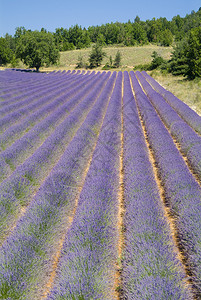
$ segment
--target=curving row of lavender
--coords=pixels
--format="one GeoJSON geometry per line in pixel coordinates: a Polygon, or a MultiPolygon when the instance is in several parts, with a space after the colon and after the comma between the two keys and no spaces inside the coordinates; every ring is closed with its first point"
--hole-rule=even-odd
{"type": "Polygon", "coordinates": [[[171,136],[145,94],[142,89],[133,72],[131,75],[132,81],[136,95],[136,99],[138,104],[140,113],[144,122],[148,137],[149,142],[154,154],[157,165],[160,178],[164,187],[166,197],[171,213],[174,218],[177,230],[178,239],[184,256],[190,269],[190,273],[191,279],[195,288],[195,293],[199,298],[201,295],[201,230],[201,212],[200,208],[201,204],[201,188],[190,172],[176,146],[171,136]]]}
{"type": "MultiPolygon", "coordinates": [[[[123,264],[123,283],[125,287],[125,292],[126,299],[191,299],[191,295],[184,284],[185,277],[185,273],[176,254],[175,248],[171,234],[164,215],[164,209],[154,177],[153,170],[149,159],[149,155],[139,117],[137,108],[131,87],[128,73],[125,73],[124,78],[124,157],[124,180],[125,194],[124,192],[126,210],[124,218],[126,243],[123,264]]],[[[140,96],[138,90],[134,85],[135,95],[138,101],[140,96]]]]}
{"type": "MultiPolygon", "coordinates": [[[[140,72],[136,72],[136,74],[141,83],[143,88],[152,104],[154,106],[164,123],[169,129],[172,136],[176,139],[180,146],[181,150],[187,158],[188,161],[194,171],[201,181],[201,136],[192,129],[177,113],[165,100],[160,94],[155,91],[145,79],[140,72]]],[[[196,128],[201,130],[201,121],[201,117],[197,115],[197,119],[194,116],[195,112],[192,113],[190,107],[186,114],[192,120],[198,120],[200,121],[200,123],[196,122],[197,127],[196,128]]]]}
{"type": "Polygon", "coordinates": [[[170,104],[173,108],[181,117],[183,119],[197,132],[201,135],[201,119],[199,115],[186,104],[183,102],[170,92],[165,89],[157,82],[150,76],[144,71],[143,70],[142,74],[146,79],[160,95],[162,95],[169,105],[170,104]]]}
{"type": "Polygon", "coordinates": [[[86,299],[164,299],[185,300],[199,298],[201,294],[201,233],[200,140],[199,124],[201,118],[158,84],[147,73],[131,72],[86,72],[76,71],[43,73],[27,72],[20,70],[0,70],[0,299],[55,299],[86,299]],[[197,175],[197,181],[188,167],[183,157],[187,158],[190,166],[197,175]],[[167,211],[171,214],[172,226],[167,211]]]}

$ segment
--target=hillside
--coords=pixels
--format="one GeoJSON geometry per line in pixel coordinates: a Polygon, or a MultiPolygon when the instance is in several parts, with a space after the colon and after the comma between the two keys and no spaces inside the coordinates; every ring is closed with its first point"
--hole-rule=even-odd
{"type": "MultiPolygon", "coordinates": [[[[151,55],[152,55],[153,51],[156,51],[162,56],[166,59],[169,59],[173,47],[162,47],[154,45],[145,45],[147,46],[140,47],[134,46],[136,47],[108,47],[102,48],[106,54],[106,56],[103,61],[103,65],[109,61],[110,54],[114,58],[118,49],[120,52],[122,57],[121,62],[122,65],[121,70],[128,70],[128,71],[138,64],[150,63],[152,59],[151,55]]],[[[60,64],[59,69],[67,66],[71,68],[71,67],[75,68],[79,55],[82,55],[87,62],[91,49],[81,49],[79,50],[74,50],[65,52],[61,52],[60,64]]],[[[102,69],[102,66],[99,68],[98,69],[102,69]]]]}
{"type": "MultiPolygon", "coordinates": [[[[174,76],[170,74],[162,74],[158,71],[147,72],[152,75],[160,84],[173,93],[179,98],[186,103],[199,114],[201,115],[201,82],[199,79],[192,81],[188,81],[182,76],[174,76]]],[[[120,50],[122,57],[122,65],[118,70],[124,71],[128,71],[132,70],[135,65],[150,63],[152,60],[151,56],[154,50],[159,54],[165,59],[169,59],[171,55],[172,47],[162,47],[154,45],[146,45],[144,46],[140,47],[134,46],[136,47],[105,47],[102,49],[106,52],[107,56],[104,58],[103,63],[100,67],[94,70],[101,70],[105,63],[109,61],[109,57],[110,55],[114,58],[117,51],[120,50]]],[[[56,66],[52,66],[48,68],[41,68],[41,71],[66,70],[71,70],[75,68],[78,60],[79,55],[83,56],[83,60],[87,61],[91,50],[91,48],[87,48],[89,49],[85,49],[66,51],[60,53],[60,63],[56,66]]]]}

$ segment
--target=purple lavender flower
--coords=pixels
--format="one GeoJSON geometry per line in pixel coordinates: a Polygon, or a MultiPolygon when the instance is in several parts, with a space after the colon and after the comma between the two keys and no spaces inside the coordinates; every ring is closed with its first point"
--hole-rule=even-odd
{"type": "Polygon", "coordinates": [[[149,99],[157,111],[164,123],[170,130],[172,136],[175,137],[181,148],[182,153],[187,157],[189,163],[194,171],[198,176],[201,181],[201,137],[181,118],[176,112],[164,99],[160,94],[153,90],[153,89],[140,72],[136,72],[137,76],[139,79],[143,87],[146,92],[149,99]]]}
{"type": "Polygon", "coordinates": [[[194,130],[200,134],[201,134],[201,117],[193,110],[186,104],[170,92],[165,89],[156,81],[144,71],[141,72],[146,79],[160,95],[162,95],[167,102],[167,103],[171,105],[174,110],[179,114],[181,118],[187,122],[194,130]]]}
{"type": "Polygon", "coordinates": [[[132,83],[134,88],[137,102],[143,121],[145,125],[150,145],[154,153],[154,155],[157,165],[160,178],[164,187],[166,199],[170,208],[170,212],[174,216],[180,242],[184,253],[187,259],[187,263],[190,267],[193,283],[195,288],[195,292],[200,298],[201,292],[200,286],[201,270],[201,266],[200,262],[201,258],[201,233],[200,235],[201,222],[200,207],[201,191],[200,187],[187,167],[183,159],[175,145],[172,138],[157,114],[155,110],[141,88],[133,72],[131,72],[132,83]]]}
{"type": "Polygon", "coordinates": [[[81,184],[84,180],[84,172],[92,152],[88,146],[90,144],[94,145],[97,139],[102,121],[112,89],[116,75],[114,72],[100,95],[83,124],[72,141],[69,145],[58,163],[51,172],[42,185],[35,198],[28,208],[26,215],[19,220],[14,232],[3,246],[0,255],[0,279],[1,283],[0,292],[5,297],[13,297],[13,299],[20,297],[37,298],[39,291],[36,287],[43,283],[45,272],[50,272],[52,263],[52,255],[60,237],[59,233],[65,232],[65,228],[68,221],[67,217],[71,215],[75,204],[75,199],[81,184]],[[7,295],[1,286],[9,285],[7,295]],[[95,134],[88,134],[92,131],[95,134]],[[96,126],[97,130],[93,131],[96,126]]]}

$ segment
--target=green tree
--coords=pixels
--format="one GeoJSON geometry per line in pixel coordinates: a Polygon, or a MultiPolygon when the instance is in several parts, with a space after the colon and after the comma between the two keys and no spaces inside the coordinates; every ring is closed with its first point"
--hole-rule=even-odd
{"type": "Polygon", "coordinates": [[[114,62],[114,67],[119,68],[121,63],[121,54],[119,50],[118,50],[115,57],[114,62]]]}
{"type": "Polygon", "coordinates": [[[105,44],[105,38],[103,34],[101,33],[99,33],[97,37],[97,43],[99,43],[99,45],[104,46],[105,44]]]}
{"type": "Polygon", "coordinates": [[[5,39],[7,42],[10,49],[14,52],[15,52],[16,48],[16,44],[15,39],[11,36],[13,35],[10,35],[7,33],[6,32],[5,39]]]}
{"type": "Polygon", "coordinates": [[[20,36],[17,43],[16,54],[23,62],[31,68],[36,68],[37,72],[41,66],[48,66],[51,64],[56,64],[59,58],[59,52],[56,48],[54,41],[53,35],[50,33],[45,32],[41,31],[42,32],[36,31],[27,31],[22,35],[20,36]]]}
{"type": "Polygon", "coordinates": [[[67,30],[62,27],[60,28],[56,28],[55,33],[53,33],[55,44],[58,50],[60,51],[64,51],[67,49],[63,49],[67,47],[66,43],[68,42],[68,34],[67,30]],[[64,45],[65,43],[65,47],[64,45]]]}
{"type": "Polygon", "coordinates": [[[95,67],[100,66],[103,59],[106,54],[105,53],[102,49],[102,48],[97,42],[93,47],[89,57],[90,68],[94,68],[95,67]]]}
{"type": "Polygon", "coordinates": [[[188,39],[188,45],[186,53],[187,60],[187,64],[188,66],[186,74],[190,79],[194,79],[196,77],[201,77],[201,27],[199,27],[191,30],[188,39]]]}
{"type": "Polygon", "coordinates": [[[78,61],[76,67],[77,68],[85,68],[86,66],[85,62],[84,64],[83,56],[80,54],[78,57],[78,61]]]}
{"type": "Polygon", "coordinates": [[[81,25],[80,27],[77,23],[76,25],[70,27],[68,31],[69,37],[69,42],[74,44],[77,48],[78,45],[78,49],[81,45],[82,35],[83,34],[82,31],[81,25]]]}
{"type": "Polygon", "coordinates": [[[133,35],[135,40],[140,44],[142,44],[142,45],[147,43],[147,36],[146,32],[141,24],[138,23],[140,22],[135,22],[133,25],[133,35]]]}
{"type": "Polygon", "coordinates": [[[170,72],[174,75],[182,75],[186,74],[188,66],[187,63],[187,59],[186,55],[187,47],[188,43],[186,38],[181,41],[177,42],[176,46],[174,46],[174,50],[170,61],[170,72]]]}
{"type": "Polygon", "coordinates": [[[77,49],[80,49],[89,47],[91,43],[90,37],[88,32],[85,28],[82,30],[82,34],[81,35],[76,42],[77,49]]]}
{"type": "Polygon", "coordinates": [[[22,27],[17,27],[15,31],[14,38],[17,39],[21,37],[22,34],[23,36],[26,32],[26,31],[25,27],[21,26],[22,27]]]}
{"type": "Polygon", "coordinates": [[[151,70],[155,69],[159,67],[164,63],[165,63],[164,59],[155,51],[153,51],[152,55],[153,59],[150,66],[150,70],[151,70]]]}
{"type": "Polygon", "coordinates": [[[158,43],[160,34],[162,30],[162,24],[161,20],[153,18],[151,21],[147,21],[149,22],[149,29],[147,34],[148,36],[149,41],[153,43],[158,43]]]}
{"type": "Polygon", "coordinates": [[[140,23],[141,21],[140,22],[140,17],[137,15],[134,20],[134,23],[140,23]]]}
{"type": "Polygon", "coordinates": [[[12,50],[10,49],[9,44],[7,40],[5,38],[1,37],[0,40],[0,65],[3,65],[11,62],[13,58],[14,54],[12,50]]]}
{"type": "Polygon", "coordinates": [[[75,47],[73,43],[69,43],[68,41],[64,41],[63,44],[62,51],[64,51],[75,50],[75,47]]]}
{"type": "Polygon", "coordinates": [[[201,77],[201,27],[197,27],[199,28],[192,28],[188,36],[181,41],[177,43],[173,53],[172,56],[170,63],[170,70],[173,74],[174,75],[182,75],[186,76],[190,79],[194,79],[196,77],[201,77]]]}
{"type": "Polygon", "coordinates": [[[125,24],[125,32],[124,39],[124,43],[126,46],[130,46],[135,44],[134,36],[133,31],[133,27],[130,21],[129,22],[125,24]]]}
{"type": "Polygon", "coordinates": [[[161,32],[159,39],[161,45],[164,46],[170,46],[173,42],[173,36],[170,30],[169,29],[165,29],[165,30],[161,32]]]}

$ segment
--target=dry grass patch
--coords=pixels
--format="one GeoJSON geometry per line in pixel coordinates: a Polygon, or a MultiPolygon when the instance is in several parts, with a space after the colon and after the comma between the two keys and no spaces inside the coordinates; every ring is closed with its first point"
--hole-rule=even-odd
{"type": "Polygon", "coordinates": [[[150,72],[146,72],[156,80],[165,88],[171,92],[181,100],[184,102],[194,110],[200,115],[201,115],[201,79],[198,78],[194,80],[190,81],[185,78],[181,76],[174,76],[170,74],[162,74],[158,71],[154,71],[150,72]]]}
{"type": "MultiPolygon", "coordinates": [[[[121,54],[121,68],[114,70],[131,70],[135,66],[141,64],[151,63],[152,59],[151,54],[155,51],[159,54],[165,59],[169,59],[171,54],[172,48],[170,47],[162,47],[154,45],[144,45],[146,46],[124,47],[116,46],[104,47],[103,50],[106,54],[106,57],[104,57],[102,64],[99,68],[96,68],[96,70],[100,70],[109,60],[110,55],[114,59],[117,52],[119,50],[121,54]]],[[[83,58],[84,62],[88,62],[89,56],[92,48],[88,48],[86,49],[74,50],[62,52],[60,54],[60,64],[57,66],[52,66],[51,69],[56,69],[60,70],[69,69],[74,69],[78,61],[78,57],[81,55],[83,58]]],[[[42,67],[41,70],[45,70],[42,67]]]]}

